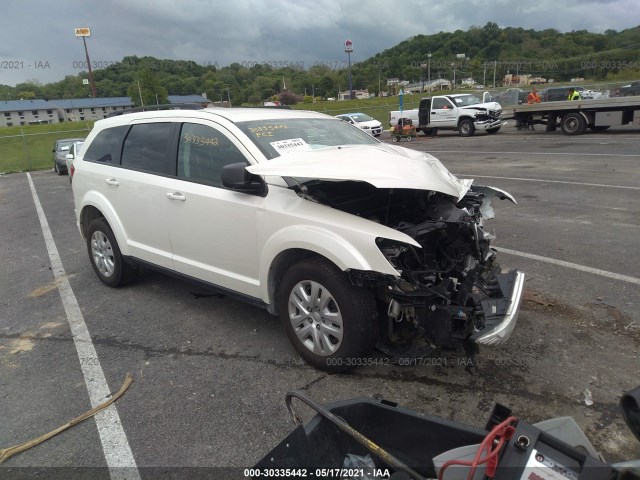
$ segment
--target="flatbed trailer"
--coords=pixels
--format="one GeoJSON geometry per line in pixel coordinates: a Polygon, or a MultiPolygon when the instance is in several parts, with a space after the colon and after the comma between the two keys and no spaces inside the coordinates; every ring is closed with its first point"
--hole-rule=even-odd
{"type": "Polygon", "coordinates": [[[502,118],[514,118],[518,127],[525,127],[540,124],[546,125],[546,131],[555,131],[559,126],[565,135],[580,135],[588,129],[595,131],[604,131],[610,127],[631,124],[640,126],[640,96],[627,96],[602,99],[585,99],[569,101],[554,101],[503,107],[502,118]]]}

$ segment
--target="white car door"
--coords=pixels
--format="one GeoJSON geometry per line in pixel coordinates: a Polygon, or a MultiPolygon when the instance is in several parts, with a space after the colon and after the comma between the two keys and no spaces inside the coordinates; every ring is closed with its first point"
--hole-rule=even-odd
{"type": "Polygon", "coordinates": [[[177,177],[168,179],[164,193],[167,216],[167,224],[173,250],[173,261],[175,270],[183,274],[254,297],[260,298],[258,256],[256,243],[256,218],[264,201],[263,197],[241,193],[222,188],[220,178],[223,165],[247,161],[248,154],[237,140],[223,127],[203,120],[202,123],[191,122],[182,124],[179,139],[177,166],[177,177]]]}
{"type": "Polygon", "coordinates": [[[129,255],[169,269],[173,268],[171,246],[165,220],[165,209],[162,203],[166,189],[164,184],[176,157],[169,154],[177,124],[168,122],[134,124],[130,130],[128,126],[115,128],[102,132],[90,146],[88,151],[84,154],[83,180],[92,183],[95,191],[103,193],[103,198],[107,199],[111,205],[107,212],[107,216],[114,215],[110,220],[121,227],[129,255]],[[121,138],[126,134],[120,158],[121,138]]]}
{"type": "Polygon", "coordinates": [[[444,97],[435,97],[431,103],[430,120],[430,126],[434,128],[442,128],[455,126],[457,121],[456,108],[450,100],[444,97]]]}

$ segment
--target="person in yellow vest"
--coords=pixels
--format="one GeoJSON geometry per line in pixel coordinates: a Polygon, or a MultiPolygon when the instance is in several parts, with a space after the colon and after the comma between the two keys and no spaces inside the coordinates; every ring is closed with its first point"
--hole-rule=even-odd
{"type": "Polygon", "coordinates": [[[581,98],[580,93],[573,88],[571,88],[569,92],[568,99],[569,100],[580,100],[581,98]]]}

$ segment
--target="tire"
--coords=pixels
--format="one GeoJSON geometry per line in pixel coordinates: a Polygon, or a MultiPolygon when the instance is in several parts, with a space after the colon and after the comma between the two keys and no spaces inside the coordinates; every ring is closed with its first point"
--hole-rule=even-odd
{"type": "Polygon", "coordinates": [[[138,269],[126,262],[122,256],[113,232],[105,219],[101,217],[94,220],[90,223],[87,235],[87,247],[90,260],[95,273],[102,282],[111,287],[116,287],[124,285],[133,280],[137,275],[138,269]]]}
{"type": "Polygon", "coordinates": [[[395,136],[393,136],[392,139],[393,142],[396,143],[399,141],[399,137],[395,136]]]}
{"type": "Polygon", "coordinates": [[[57,164],[56,162],[55,165],[55,170],[58,175],[61,176],[65,173],[57,164]]]}
{"type": "Polygon", "coordinates": [[[583,116],[579,113],[569,113],[562,118],[561,123],[561,128],[562,132],[566,135],[579,135],[585,132],[586,126],[586,122],[583,116]]]}
{"type": "Polygon", "coordinates": [[[488,129],[485,131],[489,134],[493,134],[497,133],[500,129],[502,127],[498,127],[494,128],[488,129]]]}
{"type": "Polygon", "coordinates": [[[371,353],[377,338],[377,310],[374,296],[369,289],[352,285],[347,275],[327,260],[320,258],[314,258],[294,265],[285,273],[278,289],[277,305],[280,318],[291,342],[303,359],[316,368],[330,372],[341,372],[353,369],[358,365],[358,360],[371,353]]]}
{"type": "Polygon", "coordinates": [[[54,163],[53,172],[58,173],[59,176],[60,174],[58,170],[57,164],[54,160],[54,163]]]}
{"type": "Polygon", "coordinates": [[[407,141],[410,142],[411,142],[413,137],[409,135],[407,138],[407,141]]]}
{"type": "Polygon", "coordinates": [[[597,132],[601,132],[605,131],[611,127],[609,126],[591,126],[589,127],[592,131],[597,132]]]}
{"type": "Polygon", "coordinates": [[[461,120],[458,127],[459,135],[463,137],[467,137],[472,136],[475,132],[475,127],[471,119],[464,119],[462,120],[461,120]]]}

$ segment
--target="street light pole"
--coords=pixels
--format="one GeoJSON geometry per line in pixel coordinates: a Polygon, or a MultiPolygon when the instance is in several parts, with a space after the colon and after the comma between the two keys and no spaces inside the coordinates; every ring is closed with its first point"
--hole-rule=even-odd
{"type": "Polygon", "coordinates": [[[92,96],[95,98],[97,97],[96,88],[94,83],[92,70],[86,42],[86,37],[91,36],[90,28],[86,27],[74,28],[75,37],[82,38],[84,46],[87,64],[90,84],[92,92],[92,96]]]}
{"type": "Polygon", "coordinates": [[[346,40],[345,43],[345,51],[348,55],[348,70],[349,92],[349,99],[353,98],[352,84],[351,65],[350,55],[353,51],[353,44],[351,40],[346,40]]]}
{"type": "Polygon", "coordinates": [[[428,80],[429,96],[431,96],[431,79],[430,62],[432,54],[430,53],[428,53],[428,80]]]}

